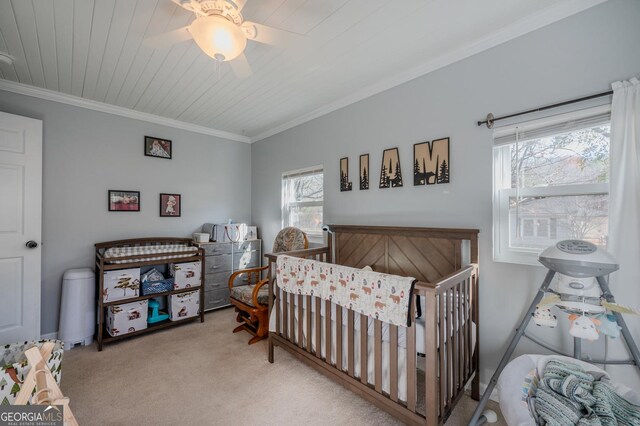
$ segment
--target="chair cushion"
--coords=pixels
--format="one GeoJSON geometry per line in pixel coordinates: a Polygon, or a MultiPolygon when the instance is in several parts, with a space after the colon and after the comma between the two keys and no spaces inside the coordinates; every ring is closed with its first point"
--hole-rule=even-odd
{"type": "Polygon", "coordinates": [[[278,234],[275,239],[273,247],[273,253],[285,252],[299,250],[303,250],[307,248],[308,244],[305,233],[299,229],[294,227],[284,227],[278,234]]]}
{"type": "MultiPolygon", "coordinates": [[[[243,286],[234,286],[231,290],[231,297],[244,303],[251,306],[254,306],[252,296],[255,285],[245,285],[243,286]]],[[[265,284],[258,292],[258,303],[262,305],[268,305],[268,289],[265,284]]]]}

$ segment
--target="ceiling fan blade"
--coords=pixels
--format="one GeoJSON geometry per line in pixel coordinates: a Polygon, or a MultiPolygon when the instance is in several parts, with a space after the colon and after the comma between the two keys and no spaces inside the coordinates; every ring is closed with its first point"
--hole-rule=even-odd
{"type": "Polygon", "coordinates": [[[242,26],[243,29],[247,35],[247,38],[258,42],[283,47],[289,47],[301,45],[305,41],[306,37],[302,35],[295,33],[252,22],[245,21],[242,26]]]}
{"type": "Polygon", "coordinates": [[[144,44],[150,47],[155,48],[165,48],[170,47],[176,44],[192,39],[192,34],[188,31],[189,25],[169,32],[163,33],[153,36],[149,37],[144,40],[144,44]]]}
{"type": "Polygon", "coordinates": [[[253,73],[250,65],[244,53],[243,53],[228,63],[231,64],[230,65],[236,77],[241,78],[245,78],[250,77],[253,73]]]}
{"type": "Polygon", "coordinates": [[[237,6],[238,10],[238,11],[242,11],[247,2],[247,0],[230,0],[237,6]]]}

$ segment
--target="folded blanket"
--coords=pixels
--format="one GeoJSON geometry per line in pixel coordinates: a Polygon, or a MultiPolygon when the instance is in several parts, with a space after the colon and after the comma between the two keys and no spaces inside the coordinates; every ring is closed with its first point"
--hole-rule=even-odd
{"type": "Polygon", "coordinates": [[[605,379],[597,380],[581,367],[575,364],[558,360],[551,360],[546,365],[536,393],[535,406],[536,414],[543,424],[554,426],[590,426],[627,425],[640,426],[640,406],[635,405],[618,395],[610,384],[605,379]]]}

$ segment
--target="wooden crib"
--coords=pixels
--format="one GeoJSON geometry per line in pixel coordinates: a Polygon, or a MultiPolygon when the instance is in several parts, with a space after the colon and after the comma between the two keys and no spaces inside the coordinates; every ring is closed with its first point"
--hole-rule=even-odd
{"type": "MultiPolygon", "coordinates": [[[[478,267],[478,230],[331,225],[327,246],[283,254],[358,268],[370,266],[377,272],[414,277],[418,280],[414,289],[415,296],[423,296],[422,313],[424,320],[424,379],[419,379],[416,337],[419,328],[414,321],[406,330],[406,361],[399,367],[398,346],[398,326],[388,325],[388,352],[384,355],[388,363],[388,392],[383,391],[382,342],[382,322],[338,305],[332,314],[331,302],[312,296],[282,293],[275,286],[275,264],[277,255],[268,254],[270,314],[275,308],[275,330],[269,333],[269,362],[274,363],[274,347],[279,346],[334,380],[408,424],[443,425],[464,392],[465,386],[473,376],[471,390],[473,399],[479,398],[478,366],[479,362],[478,267]],[[399,368],[406,368],[406,400],[399,399],[398,378],[399,368]],[[373,361],[367,350],[360,349],[360,360],[354,360],[354,338],[359,334],[360,348],[371,348],[369,339],[373,338],[373,361]],[[355,331],[355,316],[360,316],[360,330],[367,330],[368,321],[373,321],[374,333],[355,331]],[[371,373],[355,375],[354,364],[359,361],[361,371],[367,372],[374,365],[374,379],[372,384],[371,373]],[[346,312],[346,347],[343,347],[343,308],[346,312]],[[319,332],[312,338],[312,327],[321,331],[323,320],[325,333],[319,332]],[[324,318],[320,315],[322,303],[326,304],[324,318]],[[331,359],[333,343],[335,360],[331,359]],[[348,361],[343,365],[344,353],[348,361]],[[316,309],[303,309],[303,305],[316,309]]],[[[416,303],[411,307],[415,318],[416,303]]]]}

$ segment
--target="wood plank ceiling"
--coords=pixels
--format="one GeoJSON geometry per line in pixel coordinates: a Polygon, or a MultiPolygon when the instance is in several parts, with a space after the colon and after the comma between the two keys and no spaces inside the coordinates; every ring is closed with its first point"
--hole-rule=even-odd
{"type": "MultiPolygon", "coordinates": [[[[12,66],[0,62],[0,78],[220,130],[253,137],[390,78],[399,73],[467,47],[511,25],[563,6],[568,10],[577,0],[458,0],[454,2],[445,0],[249,0],[242,13],[245,19],[306,35],[307,41],[303,49],[287,50],[250,41],[245,52],[255,74],[245,79],[236,78],[226,63],[219,67],[190,40],[164,49],[153,49],[143,43],[144,38],[188,25],[194,16],[169,0],[0,0],[0,52],[7,52],[16,59],[12,66]]],[[[584,2],[576,11],[603,0],[578,0],[584,2]]]]}

